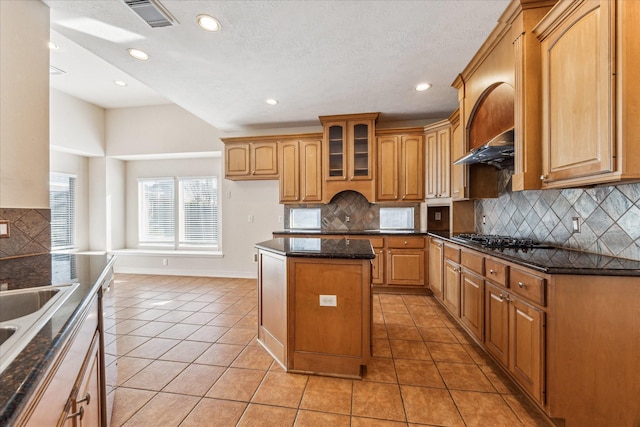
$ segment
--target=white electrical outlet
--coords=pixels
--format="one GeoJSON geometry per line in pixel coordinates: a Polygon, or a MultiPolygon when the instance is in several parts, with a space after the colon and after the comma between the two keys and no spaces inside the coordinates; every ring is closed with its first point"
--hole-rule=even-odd
{"type": "Polygon", "coordinates": [[[254,221],[254,216],[252,215],[248,215],[248,223],[253,223],[254,221]]]}
{"type": "Polygon", "coordinates": [[[433,218],[437,221],[441,221],[442,217],[441,212],[437,211],[439,212],[435,212],[435,218],[433,218]]]}
{"type": "Polygon", "coordinates": [[[231,193],[232,192],[228,191],[226,193],[226,198],[231,198],[231,193]]]}
{"type": "Polygon", "coordinates": [[[580,217],[572,217],[572,227],[573,233],[580,233],[581,231],[581,225],[582,221],[580,217]]]}
{"type": "Polygon", "coordinates": [[[279,223],[283,223],[284,221],[284,216],[280,215],[279,217],[278,215],[278,221],[279,223]]]}
{"type": "Polygon", "coordinates": [[[336,307],[337,305],[337,296],[335,295],[319,295],[319,305],[321,306],[325,306],[336,307]]]}
{"type": "Polygon", "coordinates": [[[162,261],[162,265],[164,266],[168,266],[168,260],[167,258],[163,258],[162,261]]]}

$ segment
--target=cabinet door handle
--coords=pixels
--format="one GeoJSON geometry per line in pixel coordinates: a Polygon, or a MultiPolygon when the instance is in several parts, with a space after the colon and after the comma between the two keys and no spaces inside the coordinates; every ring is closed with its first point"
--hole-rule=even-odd
{"type": "Polygon", "coordinates": [[[503,294],[499,294],[499,297],[500,301],[503,301],[504,297],[503,294]]]}
{"type": "Polygon", "coordinates": [[[495,274],[494,270],[492,269],[490,269],[489,272],[491,274],[495,274]]]}
{"type": "Polygon", "coordinates": [[[66,419],[70,419],[72,418],[79,417],[80,420],[82,420],[84,413],[84,406],[80,406],[79,410],[78,411],[67,416],[66,419]]]}
{"type": "Polygon", "coordinates": [[[519,289],[520,287],[521,289],[525,287],[525,284],[522,282],[518,282],[519,289]]]}
{"type": "Polygon", "coordinates": [[[82,399],[75,402],[78,404],[86,402],[87,405],[89,405],[91,401],[91,396],[90,392],[88,392],[84,395],[86,396],[82,399]]]}
{"type": "Polygon", "coordinates": [[[547,175],[541,175],[540,178],[540,180],[544,180],[543,181],[547,179],[547,175]]]}
{"type": "Polygon", "coordinates": [[[404,241],[404,242],[405,247],[408,243],[407,241],[404,241]]]}

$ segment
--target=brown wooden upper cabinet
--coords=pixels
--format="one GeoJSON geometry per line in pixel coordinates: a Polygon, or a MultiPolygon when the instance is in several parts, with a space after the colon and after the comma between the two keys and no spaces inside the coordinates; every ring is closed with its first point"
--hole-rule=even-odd
{"type": "Polygon", "coordinates": [[[307,139],[297,140],[284,140],[279,143],[279,153],[278,157],[280,174],[279,186],[280,190],[280,203],[318,202],[322,201],[322,172],[321,139],[307,139]]]}
{"type": "Polygon", "coordinates": [[[427,154],[426,195],[426,199],[446,198],[450,197],[451,147],[451,126],[450,121],[446,120],[425,127],[425,134],[427,154]]]}
{"type": "Polygon", "coordinates": [[[379,130],[377,140],[377,201],[422,201],[424,197],[424,138],[422,128],[413,128],[411,129],[379,130]]]}
{"type": "Polygon", "coordinates": [[[375,175],[374,170],[375,148],[374,140],[375,130],[375,122],[380,113],[365,113],[363,114],[325,116],[318,117],[323,125],[324,175],[324,201],[328,202],[338,192],[349,190],[359,191],[372,203],[375,199],[375,175]]]}
{"type": "Polygon", "coordinates": [[[640,107],[640,69],[637,65],[640,49],[638,41],[640,18],[640,2],[631,1],[582,1],[560,2],[551,10],[534,30],[541,42],[542,58],[543,135],[541,180],[543,188],[580,186],[640,178],[640,146],[636,141],[640,126],[637,113],[640,107]]]}
{"type": "Polygon", "coordinates": [[[277,145],[275,141],[247,141],[247,138],[229,138],[221,140],[225,143],[225,178],[232,180],[253,180],[278,179],[277,145]]]}

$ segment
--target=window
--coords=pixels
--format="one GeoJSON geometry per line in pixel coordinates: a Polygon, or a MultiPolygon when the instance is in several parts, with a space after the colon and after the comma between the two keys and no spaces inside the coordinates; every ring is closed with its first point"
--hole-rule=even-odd
{"type": "Polygon", "coordinates": [[[321,225],[321,208],[294,208],[290,210],[290,223],[289,228],[298,229],[320,229],[321,225]]]}
{"type": "Polygon", "coordinates": [[[409,207],[407,208],[380,208],[380,229],[414,229],[414,208],[409,207]]]}
{"type": "Polygon", "coordinates": [[[138,179],[139,193],[139,245],[160,246],[178,248],[195,247],[218,248],[218,231],[219,227],[218,214],[217,177],[181,177],[177,178],[162,178],[138,179]]]}
{"type": "Polygon", "coordinates": [[[76,177],[72,175],[57,173],[50,173],[50,197],[51,219],[51,250],[73,249],[75,246],[75,185],[76,177]]]}

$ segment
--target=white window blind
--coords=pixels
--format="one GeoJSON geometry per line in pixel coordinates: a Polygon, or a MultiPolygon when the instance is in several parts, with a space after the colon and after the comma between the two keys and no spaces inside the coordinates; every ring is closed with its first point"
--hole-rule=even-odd
{"type": "Polygon", "coordinates": [[[148,246],[197,247],[218,248],[219,214],[217,188],[217,177],[180,177],[178,178],[155,178],[151,179],[143,178],[139,179],[139,244],[148,246]]]}
{"type": "Polygon", "coordinates": [[[75,245],[75,185],[76,177],[72,175],[57,173],[50,173],[50,197],[51,219],[51,250],[73,249],[75,245]]]}

